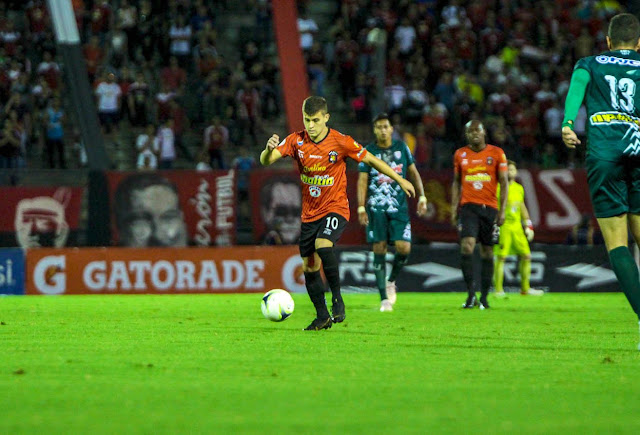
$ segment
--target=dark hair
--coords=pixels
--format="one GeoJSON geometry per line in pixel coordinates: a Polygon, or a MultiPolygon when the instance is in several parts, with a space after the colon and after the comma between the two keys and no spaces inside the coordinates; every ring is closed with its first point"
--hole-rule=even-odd
{"type": "Polygon", "coordinates": [[[143,190],[151,186],[164,186],[168,188],[178,196],[178,191],[176,185],[166,178],[158,174],[149,172],[138,173],[128,176],[118,184],[114,196],[114,202],[113,209],[116,221],[116,226],[122,237],[123,231],[126,227],[129,217],[132,205],[132,193],[135,191],[143,190]]]}
{"type": "Polygon", "coordinates": [[[374,126],[378,121],[387,120],[391,125],[391,120],[389,116],[386,112],[382,112],[380,113],[374,117],[372,122],[374,126]]]}
{"type": "Polygon", "coordinates": [[[608,31],[608,35],[611,40],[612,48],[623,45],[635,45],[640,37],[640,23],[635,15],[627,13],[622,13],[613,17],[610,22],[608,31]]]}
{"type": "Polygon", "coordinates": [[[324,113],[324,114],[328,113],[328,106],[325,98],[317,96],[310,96],[304,100],[303,105],[303,111],[305,114],[312,115],[320,111],[324,113]]]}
{"type": "Polygon", "coordinates": [[[515,161],[511,160],[507,160],[508,167],[510,165],[511,165],[515,166],[517,169],[517,165],[515,161]]]}

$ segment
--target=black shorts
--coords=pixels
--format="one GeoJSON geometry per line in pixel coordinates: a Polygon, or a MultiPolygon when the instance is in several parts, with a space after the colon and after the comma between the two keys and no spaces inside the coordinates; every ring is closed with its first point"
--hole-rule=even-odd
{"type": "Polygon", "coordinates": [[[315,240],[319,238],[327,239],[336,244],[346,227],[348,222],[346,218],[336,213],[330,213],[325,216],[313,222],[303,222],[301,226],[301,233],[299,245],[300,253],[301,257],[310,257],[315,251],[315,240]]]}
{"type": "Polygon", "coordinates": [[[460,238],[473,237],[482,244],[488,246],[492,246],[498,242],[499,234],[499,228],[496,224],[495,220],[498,213],[496,209],[485,205],[467,203],[460,207],[458,219],[458,230],[460,238]]]}

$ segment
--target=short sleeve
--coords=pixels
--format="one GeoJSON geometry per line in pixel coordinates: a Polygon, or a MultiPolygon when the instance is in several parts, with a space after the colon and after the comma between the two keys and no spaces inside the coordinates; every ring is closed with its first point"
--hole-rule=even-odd
{"type": "Polygon", "coordinates": [[[297,139],[297,134],[293,133],[295,134],[291,134],[281,141],[280,144],[275,148],[280,152],[283,157],[286,156],[293,157],[294,153],[294,148],[293,144],[297,139]]]}
{"type": "Polygon", "coordinates": [[[574,71],[578,70],[579,69],[583,69],[590,73],[589,62],[586,60],[589,58],[580,58],[576,63],[574,67],[574,71]]]}
{"type": "Polygon", "coordinates": [[[410,165],[414,164],[414,158],[408,146],[405,143],[404,150],[407,161],[407,166],[412,166],[410,165]]]}
{"type": "Polygon", "coordinates": [[[342,142],[343,150],[346,156],[360,163],[364,159],[367,154],[367,150],[350,136],[345,135],[342,142]]]}
{"type": "Polygon", "coordinates": [[[506,156],[503,150],[502,149],[498,149],[498,168],[498,172],[507,172],[508,170],[508,165],[506,156]]]}

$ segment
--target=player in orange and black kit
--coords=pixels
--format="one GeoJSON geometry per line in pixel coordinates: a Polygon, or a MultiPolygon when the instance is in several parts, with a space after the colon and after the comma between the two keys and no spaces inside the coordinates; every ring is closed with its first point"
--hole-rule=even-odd
{"type": "Polygon", "coordinates": [[[293,158],[297,163],[302,185],[302,227],[299,245],[307,291],[318,315],[305,330],[318,330],[331,328],[332,324],[344,321],[346,316],[344,303],[341,295],[338,262],[333,249],[347,224],[350,216],[345,169],[347,157],[368,164],[396,181],[408,196],[415,196],[414,186],[393,170],[385,163],[368,152],[352,138],[328,127],[329,116],[326,99],[312,95],[303,102],[302,111],[305,130],[291,134],[281,141],[276,133],[270,138],[260,156],[260,163],[266,166],[286,156],[293,158]],[[328,311],[324,296],[325,288],[320,273],[321,265],[332,293],[332,317],[328,311]]]}
{"type": "Polygon", "coordinates": [[[478,120],[471,120],[465,126],[465,136],[469,144],[457,150],[454,155],[454,179],[452,187],[451,220],[452,224],[457,226],[461,240],[461,267],[468,292],[468,296],[462,308],[472,308],[477,305],[482,309],[490,308],[487,299],[493,276],[493,245],[498,242],[499,228],[504,222],[508,193],[508,168],[506,156],[501,148],[486,143],[484,125],[478,120]],[[473,280],[473,256],[476,240],[481,243],[481,296],[477,303],[473,280]],[[501,204],[498,212],[498,201],[496,193],[498,182],[502,193],[500,196],[501,204]]]}

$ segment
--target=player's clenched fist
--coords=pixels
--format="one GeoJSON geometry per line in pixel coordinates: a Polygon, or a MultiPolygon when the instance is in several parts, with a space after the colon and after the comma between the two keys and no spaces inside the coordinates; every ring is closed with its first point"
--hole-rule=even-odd
{"type": "Polygon", "coordinates": [[[280,142],[280,139],[278,135],[277,134],[273,134],[269,139],[267,143],[267,147],[270,151],[276,148],[280,142]]]}

